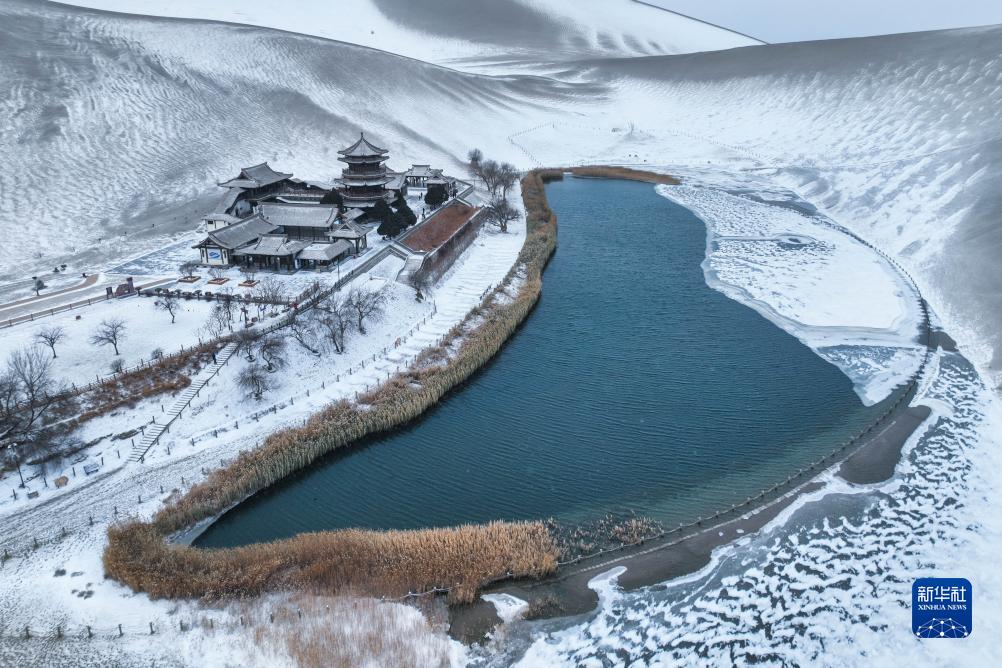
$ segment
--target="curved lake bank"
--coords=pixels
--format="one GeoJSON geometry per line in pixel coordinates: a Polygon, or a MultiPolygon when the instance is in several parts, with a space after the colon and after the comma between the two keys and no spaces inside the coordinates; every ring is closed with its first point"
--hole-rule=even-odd
{"type": "Polygon", "coordinates": [[[260,494],[223,516],[195,544],[208,547],[260,542],[303,532],[347,527],[406,528],[553,516],[568,522],[581,522],[611,512],[635,511],[673,525],[746,499],[831,450],[834,443],[858,431],[881,407],[863,408],[846,376],[758,314],[706,286],[701,268],[707,236],[703,224],[685,209],[657,195],[652,186],[633,182],[572,179],[547,186],[550,204],[560,219],[560,248],[544,274],[544,294],[535,312],[490,365],[413,426],[325,460],[322,464],[260,494]]]}

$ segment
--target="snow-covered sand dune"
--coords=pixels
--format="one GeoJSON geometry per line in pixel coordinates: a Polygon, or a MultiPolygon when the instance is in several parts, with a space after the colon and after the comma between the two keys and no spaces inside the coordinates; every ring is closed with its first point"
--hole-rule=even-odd
{"type": "Polygon", "coordinates": [[[153,16],[206,19],[268,27],[372,47],[425,61],[462,67],[485,66],[495,69],[533,67],[544,61],[573,59],[598,55],[621,57],[675,54],[731,48],[759,43],[755,39],[631,0],[492,0],[484,4],[459,0],[352,0],[348,2],[305,1],[284,5],[267,0],[223,0],[212,2],[197,0],[78,0],[68,3],[91,8],[153,16]]]}

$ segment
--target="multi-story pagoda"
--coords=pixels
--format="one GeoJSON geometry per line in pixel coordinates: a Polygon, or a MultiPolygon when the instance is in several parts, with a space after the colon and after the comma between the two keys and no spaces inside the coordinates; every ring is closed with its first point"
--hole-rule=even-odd
{"type": "Polygon", "coordinates": [[[346,208],[367,208],[372,206],[380,199],[387,199],[390,195],[385,185],[392,179],[387,174],[385,162],[388,158],[387,150],[377,147],[366,140],[362,132],[360,139],[351,146],[338,152],[340,161],[347,163],[347,167],[342,172],[340,191],[346,208]]]}

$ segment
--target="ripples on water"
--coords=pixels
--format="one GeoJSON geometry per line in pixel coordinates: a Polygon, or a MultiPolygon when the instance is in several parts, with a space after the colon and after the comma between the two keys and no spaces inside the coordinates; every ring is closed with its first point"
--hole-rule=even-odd
{"type": "Polygon", "coordinates": [[[548,186],[549,199],[560,220],[559,249],[545,273],[543,296],[527,322],[490,366],[412,427],[335,457],[259,496],[223,518],[199,540],[205,546],[232,545],[289,536],[304,531],[349,527],[408,528],[502,519],[558,518],[575,522],[613,512],[637,511],[674,525],[740,501],[794,472],[860,427],[881,406],[863,408],[846,376],[761,316],[706,286],[701,268],[706,242],[705,226],[687,210],[657,195],[651,186],[632,182],[571,179],[548,186]]]}

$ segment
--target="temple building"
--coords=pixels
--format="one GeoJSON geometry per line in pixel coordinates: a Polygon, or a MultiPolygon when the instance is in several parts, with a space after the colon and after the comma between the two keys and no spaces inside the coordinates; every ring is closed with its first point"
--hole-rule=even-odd
{"type": "Polygon", "coordinates": [[[368,142],[363,133],[353,145],[338,152],[340,161],[347,165],[332,186],[310,183],[274,169],[266,162],[242,168],[236,176],[218,184],[228,192],[215,209],[203,217],[206,237],[192,248],[198,249],[201,264],[211,266],[244,266],[282,271],[294,271],[305,268],[321,270],[333,268],[346,258],[363,254],[369,249],[368,237],[380,223],[371,208],[381,200],[391,204],[398,198],[407,198],[409,188],[420,198],[431,184],[442,184],[455,197],[455,181],[427,165],[413,165],[408,171],[396,172],[387,169],[388,151],[368,142]]]}
{"type": "Polygon", "coordinates": [[[351,146],[338,152],[340,160],[348,165],[342,171],[340,192],[346,208],[371,208],[379,199],[388,200],[392,193],[385,187],[392,179],[387,173],[385,162],[388,158],[388,151],[371,144],[362,133],[359,139],[351,146]]]}
{"type": "Polygon", "coordinates": [[[406,172],[404,172],[406,186],[408,190],[422,196],[427,192],[427,188],[429,184],[429,180],[444,184],[441,169],[434,169],[426,164],[415,164],[406,172]]]}

